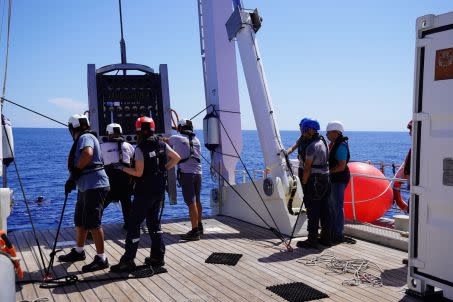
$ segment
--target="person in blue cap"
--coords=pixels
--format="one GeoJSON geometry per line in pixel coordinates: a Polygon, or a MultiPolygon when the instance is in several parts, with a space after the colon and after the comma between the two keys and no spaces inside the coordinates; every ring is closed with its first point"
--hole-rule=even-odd
{"type": "Polygon", "coordinates": [[[304,203],[307,210],[308,226],[308,240],[296,242],[298,247],[318,248],[318,242],[326,246],[330,246],[330,238],[329,215],[328,200],[330,192],[330,185],[328,159],[328,149],[327,144],[323,136],[319,134],[320,126],[318,121],[308,118],[301,119],[300,128],[302,134],[295,146],[291,147],[288,151],[289,154],[297,148],[300,162],[299,173],[303,188],[304,196],[304,203]],[[318,241],[318,230],[321,221],[321,235],[318,241]]]}

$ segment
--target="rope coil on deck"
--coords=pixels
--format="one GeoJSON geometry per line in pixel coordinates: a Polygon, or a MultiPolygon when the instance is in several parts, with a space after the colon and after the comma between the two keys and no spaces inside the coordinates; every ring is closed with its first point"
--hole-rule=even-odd
{"type": "Polygon", "coordinates": [[[355,276],[351,279],[343,280],[342,285],[355,286],[363,285],[375,287],[382,287],[383,283],[381,277],[367,271],[372,270],[383,274],[383,270],[376,263],[362,258],[348,259],[341,259],[336,257],[333,252],[325,252],[318,256],[312,257],[305,260],[297,261],[308,266],[323,266],[331,272],[338,275],[347,274],[352,274],[355,276]]]}

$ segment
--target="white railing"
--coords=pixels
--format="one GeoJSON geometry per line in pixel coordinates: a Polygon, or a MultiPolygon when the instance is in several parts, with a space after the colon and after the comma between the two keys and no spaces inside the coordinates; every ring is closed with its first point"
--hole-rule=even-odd
{"type": "MultiPolygon", "coordinates": [[[[356,217],[356,208],[355,210],[356,203],[368,202],[373,200],[383,195],[388,190],[393,187],[393,183],[396,181],[404,183],[406,183],[409,181],[407,179],[403,179],[394,177],[386,177],[363,174],[355,173],[351,173],[350,183],[351,189],[351,203],[353,215],[353,221],[357,220],[356,217]],[[387,180],[389,181],[389,184],[385,190],[380,194],[370,199],[366,200],[356,201],[355,198],[355,187],[354,178],[356,177],[361,177],[374,179],[387,180]]],[[[398,189],[401,191],[408,191],[410,190],[402,189],[398,189]]],[[[344,202],[345,204],[350,202],[344,202]]]]}
{"type": "MultiPolygon", "coordinates": [[[[253,180],[255,180],[262,179],[267,177],[267,174],[265,170],[258,169],[260,170],[253,170],[252,172],[252,176],[253,180]]],[[[240,174],[241,174],[242,177],[241,178],[242,182],[239,183],[246,183],[247,181],[247,174],[246,170],[235,170],[235,175],[240,174]]]]}

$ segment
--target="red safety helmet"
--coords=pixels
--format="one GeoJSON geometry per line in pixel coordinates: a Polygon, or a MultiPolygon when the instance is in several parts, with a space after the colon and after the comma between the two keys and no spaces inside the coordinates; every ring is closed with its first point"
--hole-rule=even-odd
{"type": "Polygon", "coordinates": [[[144,131],[149,130],[153,132],[155,131],[155,124],[152,118],[144,116],[137,119],[135,124],[135,128],[137,132],[140,131],[144,131]]]}

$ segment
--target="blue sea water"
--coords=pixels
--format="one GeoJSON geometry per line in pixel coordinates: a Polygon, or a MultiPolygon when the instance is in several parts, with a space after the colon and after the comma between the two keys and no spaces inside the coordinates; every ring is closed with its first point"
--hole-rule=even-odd
{"type": "MultiPolygon", "coordinates": [[[[68,175],[66,166],[68,154],[72,141],[67,129],[17,128],[14,131],[15,151],[18,170],[22,181],[34,224],[37,229],[45,229],[54,228],[58,225],[64,198],[64,185],[68,175]],[[45,201],[41,204],[35,203],[38,196],[43,196],[45,201]]],[[[403,161],[410,145],[410,138],[407,132],[349,132],[345,134],[350,138],[351,160],[358,161],[370,160],[376,162],[394,163],[398,164],[403,161]]],[[[15,204],[8,220],[8,226],[10,230],[31,229],[30,220],[13,163],[7,170],[8,186],[14,190],[14,196],[15,204]]],[[[243,131],[244,148],[241,155],[249,170],[264,169],[257,131],[243,131]]],[[[211,215],[210,200],[210,190],[217,186],[210,177],[208,164],[203,164],[203,186],[202,193],[203,215],[211,215]]],[[[178,204],[169,206],[167,202],[163,214],[163,219],[183,218],[188,216],[187,208],[178,191],[178,204]]],[[[121,208],[112,203],[104,212],[103,223],[109,223],[122,222],[121,208]]],[[[76,197],[76,193],[72,192],[69,198],[63,221],[63,227],[73,226],[73,216],[76,197]]],[[[288,147],[296,141],[299,135],[298,131],[282,131],[281,134],[284,145],[288,147]]],[[[391,217],[397,209],[392,209],[385,215],[391,217]]],[[[209,159],[209,152],[204,148],[203,155],[209,159]]],[[[391,177],[393,172],[389,168],[385,173],[391,177]]],[[[202,140],[202,133],[198,132],[198,137],[202,140]]],[[[239,165],[237,169],[243,169],[239,165]]]]}

